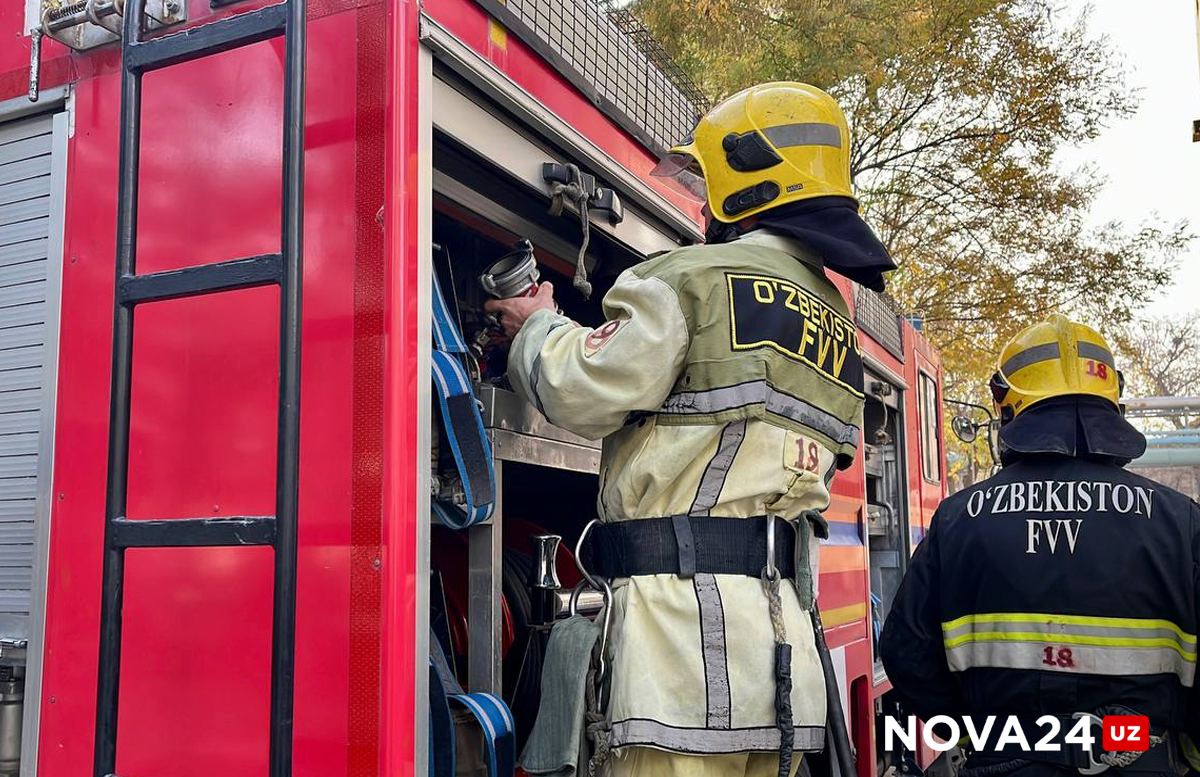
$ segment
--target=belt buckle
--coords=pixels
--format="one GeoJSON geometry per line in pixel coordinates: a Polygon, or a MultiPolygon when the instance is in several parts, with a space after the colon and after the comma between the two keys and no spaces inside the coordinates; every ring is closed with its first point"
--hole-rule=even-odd
{"type": "MultiPolygon", "coordinates": [[[[1107,771],[1111,765],[1097,759],[1093,745],[1085,750],[1088,762],[1085,766],[1077,767],[1077,771],[1082,775],[1096,775],[1107,771]]],[[[1100,717],[1093,713],[1087,712],[1077,712],[1072,715],[1073,719],[1079,719],[1086,718],[1091,722],[1090,730],[1102,729],[1102,721],[1100,717]]]]}

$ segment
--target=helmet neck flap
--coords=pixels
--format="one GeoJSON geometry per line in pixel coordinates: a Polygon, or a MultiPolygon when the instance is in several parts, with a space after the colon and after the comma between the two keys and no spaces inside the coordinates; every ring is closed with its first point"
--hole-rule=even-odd
{"type": "Polygon", "coordinates": [[[1006,466],[1031,455],[1050,454],[1110,462],[1122,466],[1139,457],[1146,451],[1145,436],[1130,424],[1113,404],[1101,398],[1087,395],[1068,395],[1043,400],[1000,427],[999,436],[1001,460],[1006,466]]]}
{"type": "Polygon", "coordinates": [[[822,261],[826,268],[877,292],[883,291],[885,284],[884,273],[897,268],[887,250],[858,213],[857,203],[849,197],[830,196],[805,200],[780,206],[761,213],[744,229],[736,224],[726,224],[713,219],[710,223],[707,238],[709,242],[727,242],[752,229],[767,229],[795,239],[822,261]]]}

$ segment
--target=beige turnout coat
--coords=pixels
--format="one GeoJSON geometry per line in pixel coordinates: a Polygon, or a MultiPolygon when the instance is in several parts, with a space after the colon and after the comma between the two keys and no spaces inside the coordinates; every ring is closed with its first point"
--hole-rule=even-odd
{"type": "MultiPolygon", "coordinates": [[[[852,455],[861,425],[861,361],[844,299],[798,244],[758,230],[730,244],[684,248],[652,259],[623,273],[603,301],[608,323],[591,330],[546,310],[531,315],[512,345],[508,374],[516,390],[557,425],[603,443],[598,513],[603,522],[687,514],[738,517],[773,515],[792,520],[804,510],[826,508],[836,455],[852,455]]],[[[764,588],[757,578],[701,573],[689,580],[666,574],[616,580],[610,656],[613,683],[608,713],[614,747],[647,746],[683,753],[710,754],[778,750],[774,708],[773,635],[764,588]]],[[[822,748],[826,693],[808,612],[816,568],[803,584],[783,586],[783,616],[793,653],[793,707],[796,750],[822,748]]],[[[815,568],[815,539],[808,557],[815,568]]]]}

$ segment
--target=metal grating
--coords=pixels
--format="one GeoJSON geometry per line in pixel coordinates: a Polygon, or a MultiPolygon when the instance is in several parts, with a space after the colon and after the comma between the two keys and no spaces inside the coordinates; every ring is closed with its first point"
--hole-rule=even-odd
{"type": "Polygon", "coordinates": [[[855,285],[855,319],[858,326],[891,353],[903,362],[904,357],[901,324],[901,312],[895,301],[885,294],[875,292],[861,286],[855,285]]]}
{"type": "Polygon", "coordinates": [[[490,14],[545,59],[620,126],[658,154],[691,132],[701,112],[707,109],[707,101],[700,90],[672,60],[667,52],[633,14],[620,6],[614,0],[476,0],[490,14]]]}

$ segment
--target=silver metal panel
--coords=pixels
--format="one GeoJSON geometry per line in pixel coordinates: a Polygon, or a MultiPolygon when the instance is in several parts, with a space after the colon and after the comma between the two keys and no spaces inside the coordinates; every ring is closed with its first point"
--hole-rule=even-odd
{"type": "Polygon", "coordinates": [[[0,480],[11,478],[37,477],[37,455],[29,456],[10,456],[0,457],[0,480]]]}
{"type": "MultiPolygon", "coordinates": [[[[435,78],[434,85],[436,111],[434,115],[435,127],[507,171],[518,181],[549,199],[549,188],[541,176],[541,165],[546,162],[574,162],[579,160],[568,158],[536,143],[510,126],[507,119],[495,115],[494,109],[478,103],[445,81],[435,78]]],[[[640,215],[634,206],[626,199],[625,218],[619,225],[610,225],[605,217],[593,216],[591,229],[606,233],[638,253],[645,255],[678,247],[679,240],[640,215]]],[[[604,169],[596,172],[606,175],[611,171],[604,169]]]]}
{"type": "Polygon", "coordinates": [[[0,266],[0,285],[21,284],[44,279],[47,271],[45,259],[35,259],[35,260],[14,265],[0,266]]]}
{"type": "MultiPolygon", "coordinates": [[[[0,286],[0,307],[8,307],[44,301],[46,297],[45,288],[45,280],[42,279],[34,282],[7,286],[0,286]]],[[[0,232],[7,232],[8,227],[0,227],[0,232]]],[[[23,224],[10,225],[19,229],[23,224]]]]}
{"type": "Polygon", "coordinates": [[[2,393],[9,391],[32,390],[40,389],[42,383],[42,371],[40,367],[14,370],[6,372],[0,372],[0,407],[4,406],[2,393]]]}
{"type": "MultiPolygon", "coordinates": [[[[42,408],[43,392],[39,389],[27,389],[23,390],[7,392],[0,396],[0,405],[10,412],[31,411],[38,411],[42,408]]],[[[0,319],[4,318],[0,314],[0,319]]]]}
{"type": "MultiPolygon", "coordinates": [[[[29,240],[48,237],[49,218],[36,218],[7,226],[0,229],[0,245],[11,245],[29,240]]],[[[3,169],[0,169],[0,176],[3,176],[3,169]]]]}
{"type": "Polygon", "coordinates": [[[44,175],[49,163],[49,159],[43,156],[11,162],[0,166],[0,184],[8,184],[44,175]]]}
{"type": "Polygon", "coordinates": [[[587,440],[552,424],[542,415],[512,392],[497,388],[489,384],[477,384],[475,388],[482,407],[483,421],[493,441],[495,457],[500,460],[515,461],[594,474],[599,472],[600,442],[587,440]]]}
{"type": "MultiPolygon", "coordinates": [[[[33,136],[45,135],[49,136],[52,132],[52,117],[47,114],[29,118],[21,122],[13,122],[0,127],[0,145],[18,142],[33,136]]],[[[0,112],[0,120],[6,120],[10,118],[0,112]]],[[[48,149],[43,153],[50,153],[48,149]]],[[[22,103],[26,101],[22,97],[22,103]]]]}
{"type": "Polygon", "coordinates": [[[41,176],[8,184],[0,187],[0,205],[6,204],[43,196],[48,196],[50,192],[50,176],[41,176]]]}
{"type": "Polygon", "coordinates": [[[37,431],[39,423],[39,414],[34,411],[19,412],[0,414],[0,435],[37,431]]]}
{"type": "MultiPolygon", "coordinates": [[[[13,477],[0,479],[0,493],[4,494],[4,499],[34,499],[37,495],[37,483],[35,477],[13,477]]],[[[0,537],[4,536],[0,531],[0,537]]],[[[5,541],[0,538],[0,542],[5,541]]]]}
{"type": "Polygon", "coordinates": [[[34,345],[10,347],[0,351],[0,371],[32,367],[39,367],[43,364],[44,352],[44,345],[39,343],[34,345]]]}
{"type": "Polygon", "coordinates": [[[31,587],[32,569],[28,566],[19,564],[12,566],[0,565],[0,589],[19,590],[27,590],[31,587]]]}
{"type": "Polygon", "coordinates": [[[34,432],[3,435],[0,435],[0,457],[28,454],[37,455],[39,446],[38,433],[34,432]]]}
{"type": "Polygon", "coordinates": [[[489,198],[477,189],[435,169],[433,176],[433,187],[435,192],[463,206],[474,213],[514,234],[527,237],[537,246],[569,262],[574,262],[578,254],[578,244],[574,245],[521,216],[505,205],[489,198]]]}
{"type": "Polygon", "coordinates": [[[46,235],[36,240],[7,246],[0,246],[0,266],[4,266],[31,261],[46,256],[48,248],[49,239],[46,235]]]}
{"type": "MultiPolygon", "coordinates": [[[[32,551],[33,543],[30,542],[23,545],[10,545],[0,548],[0,563],[11,564],[21,559],[27,558],[32,551]]],[[[32,538],[32,527],[29,533],[32,538]]]]}
{"type": "Polygon", "coordinates": [[[0,613],[20,614],[28,612],[30,607],[30,595],[28,591],[16,591],[0,590],[0,613]]]}
{"type": "MultiPolygon", "coordinates": [[[[0,204],[0,227],[42,217],[48,210],[48,197],[27,199],[7,204],[0,204]]],[[[0,188],[0,194],[9,187],[0,188]]],[[[22,184],[13,184],[9,186],[16,186],[22,184]]]]}
{"type": "Polygon", "coordinates": [[[600,452],[597,448],[581,446],[554,440],[498,430],[491,433],[494,455],[497,460],[521,462],[556,469],[562,469],[591,474],[598,474],[600,466],[600,452]]]}
{"type": "MultiPolygon", "coordinates": [[[[6,549],[16,546],[26,545],[33,542],[35,532],[34,521],[15,521],[0,523],[0,546],[6,549]]],[[[0,563],[7,563],[16,556],[10,555],[0,555],[0,563]]],[[[36,495],[29,498],[36,499],[36,495]]]]}
{"type": "Polygon", "coordinates": [[[52,137],[50,136],[48,125],[46,134],[28,135],[22,138],[14,139],[8,142],[0,141],[0,165],[41,156],[46,156],[50,154],[52,137]]]}
{"type": "Polygon", "coordinates": [[[555,440],[600,450],[600,441],[590,441],[554,425],[535,409],[512,392],[486,384],[477,384],[475,388],[478,398],[483,405],[482,414],[485,427],[492,429],[500,429],[552,440],[555,440]]]}
{"type": "Polygon", "coordinates": [[[37,506],[34,499],[7,499],[0,502],[0,526],[17,521],[34,521],[36,514],[37,506]]]}

